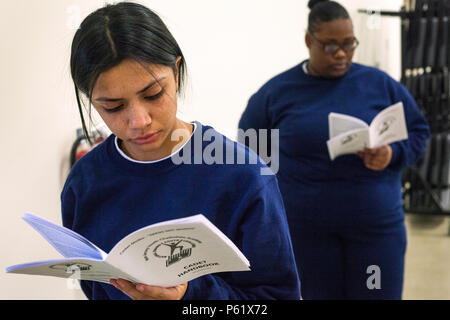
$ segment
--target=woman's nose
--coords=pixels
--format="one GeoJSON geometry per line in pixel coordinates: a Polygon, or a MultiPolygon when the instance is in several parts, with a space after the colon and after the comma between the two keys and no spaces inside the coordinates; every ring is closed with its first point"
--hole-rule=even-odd
{"type": "Polygon", "coordinates": [[[144,105],[140,104],[135,104],[131,106],[130,106],[129,110],[128,119],[128,124],[130,129],[142,129],[146,127],[151,124],[152,120],[152,119],[147,109],[144,105]]]}
{"type": "Polygon", "coordinates": [[[337,52],[335,54],[335,58],[339,59],[346,58],[347,54],[342,48],[339,48],[337,52]]]}

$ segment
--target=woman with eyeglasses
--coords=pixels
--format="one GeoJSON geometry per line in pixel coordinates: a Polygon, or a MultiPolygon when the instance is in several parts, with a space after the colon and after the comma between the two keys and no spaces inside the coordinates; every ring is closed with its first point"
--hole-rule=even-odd
{"type": "MultiPolygon", "coordinates": [[[[272,144],[270,149],[279,151],[279,168],[277,176],[285,205],[298,268],[302,284],[301,293],[303,299],[401,299],[403,282],[405,250],[407,244],[401,188],[401,173],[404,168],[416,162],[423,152],[429,135],[428,125],[412,97],[404,86],[380,70],[352,62],[353,55],[359,43],[355,36],[352,21],[346,9],[334,1],[309,1],[310,12],[305,41],[309,51],[309,59],[274,77],[251,97],[239,123],[240,132],[250,129],[279,129],[279,149],[274,148],[274,141],[267,141],[272,144]],[[408,139],[378,148],[361,150],[358,154],[340,156],[332,162],[328,153],[326,142],[329,138],[328,115],[332,112],[342,113],[359,118],[368,123],[382,110],[399,101],[403,102],[408,132],[408,139]]],[[[259,141],[259,145],[264,145],[265,141],[259,141]]]]}

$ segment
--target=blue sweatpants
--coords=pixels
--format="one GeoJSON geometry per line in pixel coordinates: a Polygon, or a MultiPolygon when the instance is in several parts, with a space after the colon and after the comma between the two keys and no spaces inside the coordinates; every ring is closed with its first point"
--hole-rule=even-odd
{"type": "Polygon", "coordinates": [[[402,221],[393,225],[384,225],[369,227],[328,227],[299,223],[291,227],[294,234],[293,244],[300,276],[302,299],[338,300],[351,299],[365,300],[376,299],[396,300],[402,297],[404,266],[404,260],[407,244],[405,223],[402,221]]]}

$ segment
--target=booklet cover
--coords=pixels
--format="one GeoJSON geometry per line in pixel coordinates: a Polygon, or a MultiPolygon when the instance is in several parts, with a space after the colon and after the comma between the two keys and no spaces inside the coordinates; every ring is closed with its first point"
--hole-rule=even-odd
{"type": "Polygon", "coordinates": [[[178,285],[206,274],[231,271],[250,271],[250,263],[232,241],[227,237],[205,217],[201,214],[179,219],[165,221],[142,228],[126,236],[115,245],[108,254],[103,251],[84,237],[69,229],[55,224],[30,213],[26,213],[23,219],[35,229],[57,250],[66,258],[62,259],[41,261],[10,266],[5,270],[9,273],[52,276],[66,278],[96,281],[108,283],[110,279],[122,278],[137,283],[167,287],[178,285]]]}
{"type": "Polygon", "coordinates": [[[329,113],[329,131],[330,139],[326,142],[331,160],[341,155],[355,153],[366,148],[374,148],[394,142],[406,139],[408,138],[407,128],[404,114],[403,103],[399,102],[383,110],[373,119],[370,126],[360,119],[348,115],[337,113],[329,113]]]}

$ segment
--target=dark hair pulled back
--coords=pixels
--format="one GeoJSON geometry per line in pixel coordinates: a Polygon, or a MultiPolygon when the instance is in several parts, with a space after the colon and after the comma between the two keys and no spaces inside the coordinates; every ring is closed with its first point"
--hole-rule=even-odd
{"type": "Polygon", "coordinates": [[[181,50],[173,36],[158,15],[148,8],[140,4],[129,2],[121,2],[116,4],[109,4],[91,13],[84,19],[76,33],[72,43],[70,65],[72,78],[74,82],[76,97],[85,136],[89,139],[89,135],[84,118],[80,97],[81,92],[89,98],[89,118],[93,88],[100,74],[118,65],[126,59],[132,59],[139,63],[151,73],[144,65],[144,63],[158,64],[168,66],[176,70],[176,57],[181,57],[178,73],[179,92],[183,90],[186,73],[186,63],[181,50]]]}
{"type": "Polygon", "coordinates": [[[309,0],[308,6],[311,10],[309,14],[308,21],[308,30],[311,34],[317,31],[320,23],[324,22],[328,22],[337,19],[349,19],[350,17],[347,11],[343,6],[338,3],[334,1],[322,0],[309,0]]]}

